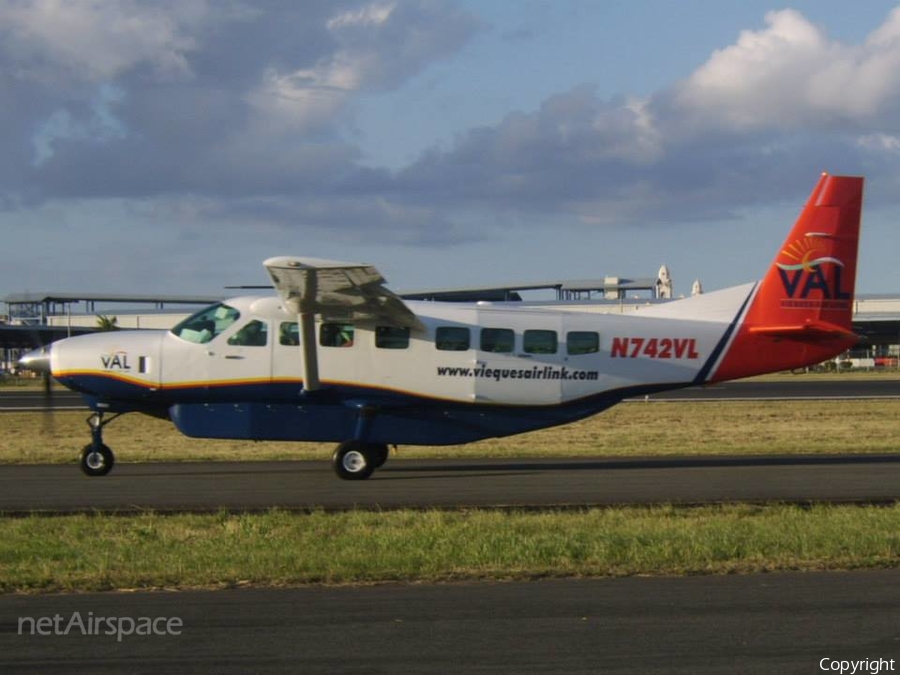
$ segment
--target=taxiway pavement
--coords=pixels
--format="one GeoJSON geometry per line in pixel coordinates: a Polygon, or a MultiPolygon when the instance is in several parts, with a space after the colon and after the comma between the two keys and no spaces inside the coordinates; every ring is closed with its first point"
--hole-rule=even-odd
{"type": "Polygon", "coordinates": [[[368,481],[340,481],[325,461],[118,464],[107,477],[85,477],[76,465],[0,465],[0,512],[153,511],[248,511],[278,507],[288,509],[363,509],[503,507],[535,508],[629,504],[755,502],[892,502],[900,497],[900,455],[697,457],[553,460],[547,459],[391,460],[368,481]]]}
{"type": "Polygon", "coordinates": [[[780,573],[739,576],[557,580],[523,583],[475,583],[291,589],[240,589],[216,592],[120,593],[0,597],[0,672],[9,673],[307,673],[566,673],[632,673],[749,674],[834,672],[839,661],[893,660],[893,669],[882,667],[878,672],[894,672],[900,664],[900,631],[896,614],[900,603],[900,572],[892,570],[843,573],[780,573]],[[85,634],[76,627],[66,635],[18,633],[21,618],[59,617],[65,627],[77,613],[84,623],[90,617],[180,618],[179,634],[147,635],[85,634]]]}

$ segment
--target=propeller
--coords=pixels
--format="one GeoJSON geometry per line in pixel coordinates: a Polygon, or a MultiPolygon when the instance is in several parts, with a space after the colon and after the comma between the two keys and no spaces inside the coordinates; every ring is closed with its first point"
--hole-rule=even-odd
{"type": "Polygon", "coordinates": [[[54,430],[53,413],[53,393],[51,363],[51,345],[44,345],[20,357],[17,363],[18,368],[28,370],[40,374],[42,380],[43,400],[43,427],[45,432],[50,433],[54,430]]]}

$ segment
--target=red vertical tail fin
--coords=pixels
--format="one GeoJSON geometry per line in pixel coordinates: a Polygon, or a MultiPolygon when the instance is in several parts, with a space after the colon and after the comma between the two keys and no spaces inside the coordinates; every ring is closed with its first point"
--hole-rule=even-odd
{"type": "Polygon", "coordinates": [[[711,379],[716,381],[812,365],[841,353],[858,341],[851,329],[864,178],[823,174],[791,231],[752,298],[731,345],[711,379]]]}

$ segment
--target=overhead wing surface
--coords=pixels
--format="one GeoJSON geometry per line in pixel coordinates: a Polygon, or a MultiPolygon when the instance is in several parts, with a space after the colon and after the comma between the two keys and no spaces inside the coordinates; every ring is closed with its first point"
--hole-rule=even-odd
{"type": "Polygon", "coordinates": [[[372,321],[384,325],[413,328],[422,328],[416,316],[399,297],[385,287],[385,280],[374,266],[364,264],[300,257],[274,257],[264,262],[275,287],[288,309],[299,314],[319,314],[327,321],[340,321],[357,322],[372,321]]]}

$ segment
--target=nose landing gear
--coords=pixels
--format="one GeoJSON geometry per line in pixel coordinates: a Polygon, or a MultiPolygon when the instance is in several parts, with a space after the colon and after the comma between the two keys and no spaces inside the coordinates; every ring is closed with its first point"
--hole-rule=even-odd
{"type": "Polygon", "coordinates": [[[87,419],[87,423],[90,428],[92,441],[82,449],[80,460],[80,465],[82,472],[89,476],[102,476],[108,474],[113,467],[115,459],[112,450],[103,443],[102,432],[104,427],[124,413],[116,414],[105,420],[103,411],[97,411],[87,419]]]}

